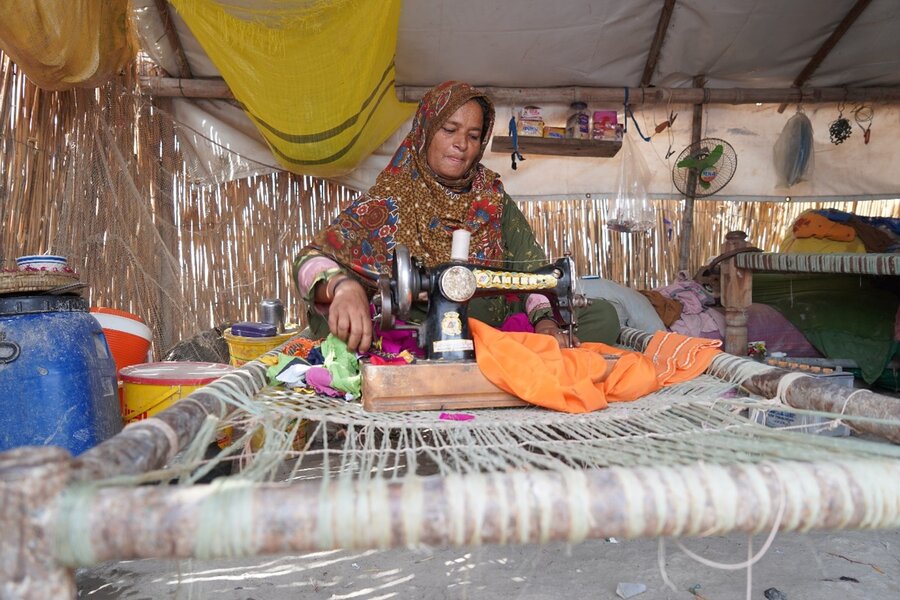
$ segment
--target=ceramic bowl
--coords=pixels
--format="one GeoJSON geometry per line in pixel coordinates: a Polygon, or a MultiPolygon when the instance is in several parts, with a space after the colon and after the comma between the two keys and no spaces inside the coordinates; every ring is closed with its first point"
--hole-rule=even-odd
{"type": "Polygon", "coordinates": [[[19,257],[15,260],[19,271],[55,271],[60,272],[66,270],[67,264],[67,260],[65,256],[43,255],[29,255],[19,257]]]}

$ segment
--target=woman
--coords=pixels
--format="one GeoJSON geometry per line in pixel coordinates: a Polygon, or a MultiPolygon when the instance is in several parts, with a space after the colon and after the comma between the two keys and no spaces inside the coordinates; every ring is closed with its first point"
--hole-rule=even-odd
{"type": "MultiPolygon", "coordinates": [[[[548,263],[521,211],[504,191],[498,175],[480,164],[494,124],[494,106],[483,93],[464,83],[444,82],[423,95],[409,133],[372,188],[341,213],[331,226],[320,232],[295,260],[295,280],[310,309],[310,326],[314,337],[324,337],[329,331],[346,342],[350,350],[368,351],[374,337],[368,301],[379,274],[389,272],[394,245],[405,244],[412,255],[430,266],[449,261],[453,231],[462,228],[471,232],[470,262],[525,272],[548,263]]],[[[476,298],[469,302],[469,316],[498,327],[511,315],[524,312],[537,333],[553,335],[564,348],[569,340],[553,319],[549,299],[539,294],[531,294],[524,300],[507,296],[476,298]]],[[[587,341],[615,342],[619,331],[619,320],[611,303],[597,299],[589,308],[578,312],[579,336],[587,341]]]]}

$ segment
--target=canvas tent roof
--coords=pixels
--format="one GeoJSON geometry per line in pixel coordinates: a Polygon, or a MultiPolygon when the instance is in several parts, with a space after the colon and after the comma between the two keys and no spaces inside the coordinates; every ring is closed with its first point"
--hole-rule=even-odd
{"type": "MultiPolygon", "coordinates": [[[[647,85],[677,90],[691,87],[694,76],[703,75],[707,89],[787,89],[851,16],[856,16],[802,85],[806,88],[884,88],[900,92],[900,5],[894,0],[761,0],[750,4],[741,0],[678,0],[672,1],[560,0],[556,2],[496,0],[408,0],[402,4],[396,55],[396,85],[400,94],[452,78],[491,88],[561,88],[558,101],[541,101],[548,122],[564,120],[568,102],[567,88],[633,88],[647,85]],[[659,45],[658,59],[648,72],[648,60],[659,45]]],[[[787,189],[777,187],[772,158],[772,146],[797,104],[779,114],[777,104],[707,105],[703,113],[703,135],[730,140],[739,155],[739,174],[717,197],[738,199],[781,198],[787,195],[826,198],[900,197],[900,186],[890,164],[900,138],[898,100],[869,102],[874,112],[872,142],[863,145],[861,134],[838,147],[828,141],[828,124],[838,116],[837,102],[814,104],[810,98],[802,105],[815,126],[815,178],[787,189]]],[[[615,193],[622,158],[609,159],[531,157],[514,173],[507,154],[487,153],[485,163],[501,173],[511,194],[517,197],[551,197],[561,195],[615,193]]],[[[143,46],[169,74],[213,79],[220,74],[175,10],[160,0],[138,0],[143,46]],[[170,17],[175,35],[167,38],[163,23],[170,17]],[[179,47],[188,64],[178,65],[179,47]]],[[[627,135],[651,172],[650,193],[658,197],[678,196],[671,180],[672,157],[664,158],[670,149],[678,151],[691,141],[691,105],[672,102],[634,106],[638,124],[646,133],[673,111],[681,114],[673,128],[645,144],[631,131],[627,135]]],[[[230,146],[251,160],[275,166],[273,157],[241,110],[223,100],[176,100],[177,118],[212,137],[227,139],[230,146]]],[[[361,190],[371,184],[404,134],[404,127],[343,180],[361,190]]],[[[498,102],[497,134],[505,134],[505,124],[522,102],[498,102]]],[[[620,102],[592,105],[590,109],[622,109],[620,102]]],[[[227,0],[226,4],[238,6],[251,0],[227,0]]],[[[847,102],[848,113],[860,103],[847,102]]]]}

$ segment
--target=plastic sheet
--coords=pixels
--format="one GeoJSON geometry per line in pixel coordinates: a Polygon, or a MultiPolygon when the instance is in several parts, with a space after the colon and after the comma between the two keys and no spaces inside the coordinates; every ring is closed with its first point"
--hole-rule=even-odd
{"type": "Polygon", "coordinates": [[[813,170],[813,127],[808,117],[802,112],[798,112],[790,118],[781,133],[774,147],[774,160],[778,187],[789,187],[797,183],[810,180],[813,170]]]}
{"type": "Polygon", "coordinates": [[[615,197],[615,210],[612,217],[607,223],[607,227],[612,230],[626,233],[645,232],[653,228],[655,221],[655,215],[648,196],[648,188],[650,180],[650,174],[646,163],[640,152],[635,149],[629,136],[625,136],[620,152],[621,158],[615,197]]]}

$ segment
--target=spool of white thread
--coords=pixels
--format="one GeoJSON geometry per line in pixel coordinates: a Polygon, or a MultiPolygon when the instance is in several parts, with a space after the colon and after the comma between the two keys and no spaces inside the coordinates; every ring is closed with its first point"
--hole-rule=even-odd
{"type": "Polygon", "coordinates": [[[451,255],[451,260],[464,262],[468,261],[469,255],[469,248],[471,235],[469,231],[462,229],[458,229],[453,232],[452,238],[451,255]]]}

